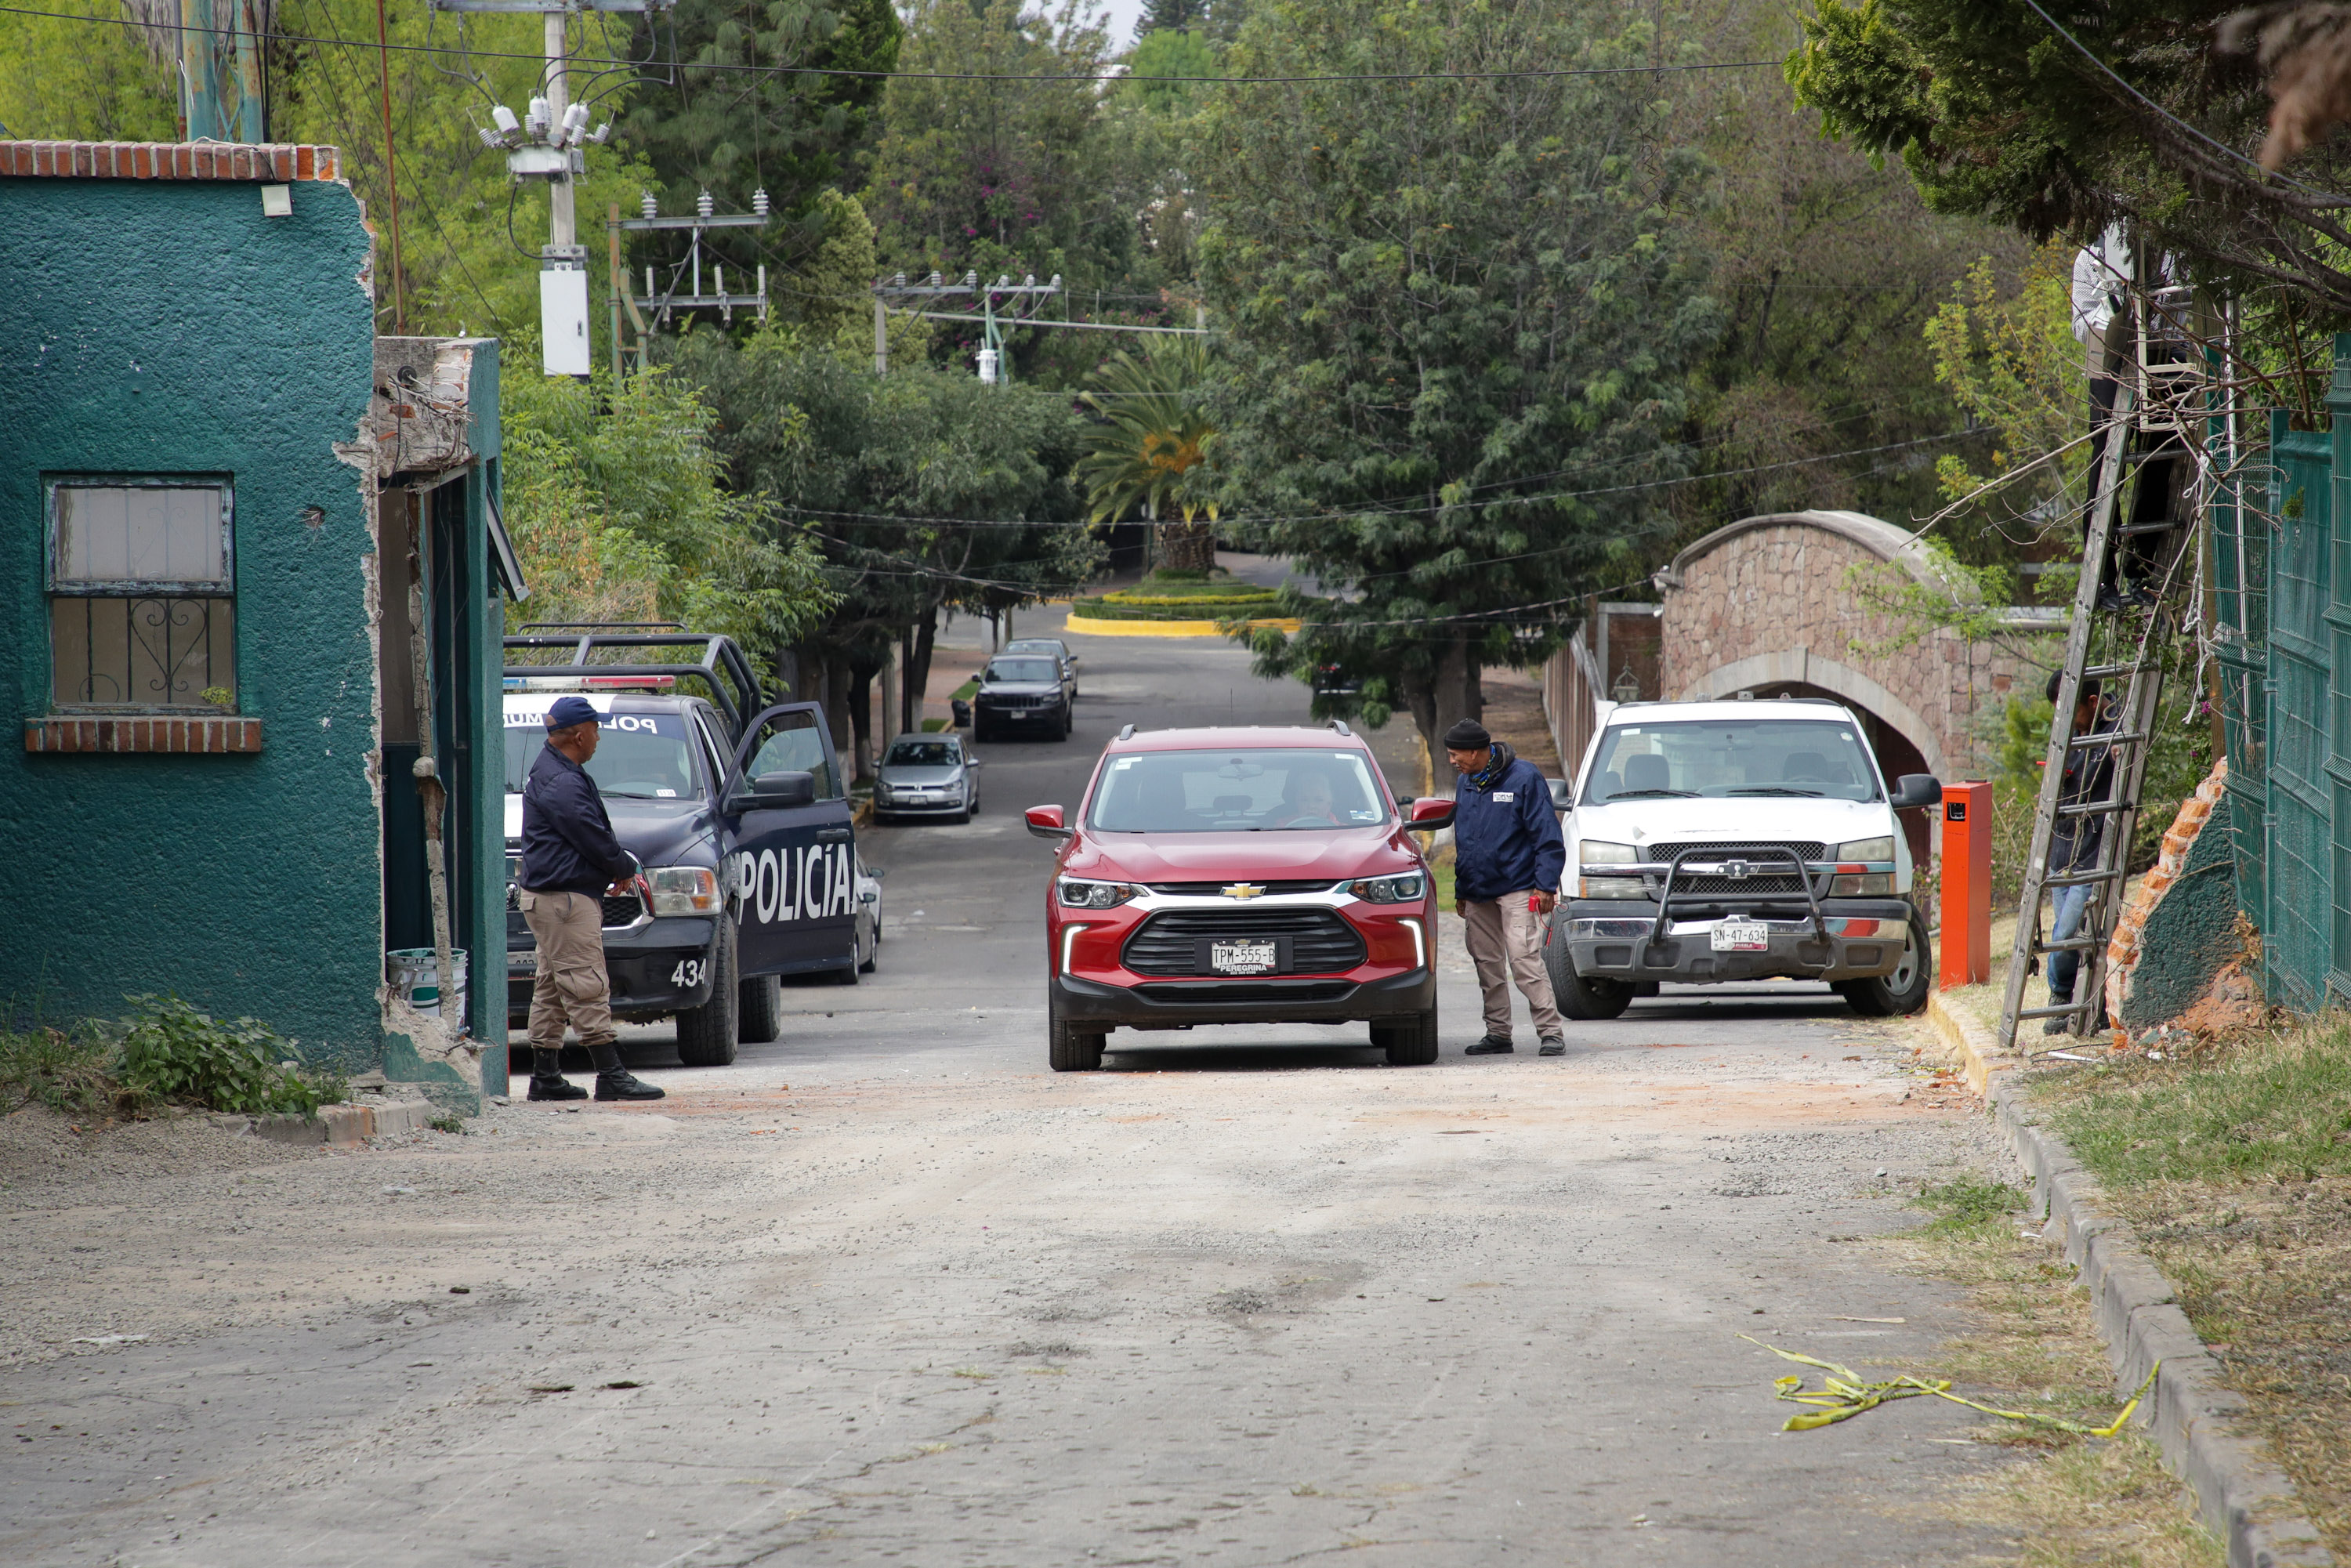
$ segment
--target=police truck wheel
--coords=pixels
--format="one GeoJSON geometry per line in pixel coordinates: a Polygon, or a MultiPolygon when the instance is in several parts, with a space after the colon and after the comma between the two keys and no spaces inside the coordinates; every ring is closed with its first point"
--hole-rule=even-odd
{"type": "Polygon", "coordinates": [[[765,1043],[774,1041],[780,1033],[781,1014],[779,980],[774,975],[744,978],[740,983],[738,1004],[738,1039],[747,1043],[765,1043]]]}
{"type": "Polygon", "coordinates": [[[1893,1017],[1917,1013],[1926,1007],[1930,987],[1928,933],[1915,913],[1907,925],[1903,953],[1895,969],[1883,977],[1837,983],[1834,988],[1855,1013],[1865,1017],[1893,1017]]]}
{"type": "Polygon", "coordinates": [[[1049,1061],[1053,1071],[1098,1071],[1105,1051],[1106,1034],[1099,1032],[1081,1033],[1064,1017],[1059,997],[1049,989],[1049,1061]]]}
{"type": "Polygon", "coordinates": [[[1438,1057],[1438,1013],[1434,1004],[1424,1011],[1374,1023],[1371,1029],[1372,1045],[1384,1051],[1389,1066],[1420,1066],[1433,1064],[1438,1057]]]}
{"type": "Polygon", "coordinates": [[[1583,1021],[1615,1019],[1625,1011],[1635,992],[1632,985],[1605,978],[1586,978],[1575,973],[1561,922],[1555,918],[1546,942],[1543,956],[1557,1007],[1563,1018],[1583,1021]]]}
{"type": "Polygon", "coordinates": [[[676,1014],[678,1056],[685,1066],[724,1066],[736,1060],[738,1031],[739,987],[737,977],[736,936],[731,921],[722,920],[720,940],[716,946],[710,1000],[700,1007],[676,1014]]]}

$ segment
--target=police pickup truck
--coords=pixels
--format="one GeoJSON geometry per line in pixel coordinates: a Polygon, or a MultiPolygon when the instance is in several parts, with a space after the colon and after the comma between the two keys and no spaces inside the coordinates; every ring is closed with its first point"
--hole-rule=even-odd
{"type": "Polygon", "coordinates": [[[625,893],[605,894],[602,936],[615,1018],[638,1023],[674,1015],[680,1060],[687,1065],[724,1065],[736,1058],[737,1041],[768,1042],[780,1030],[779,976],[823,973],[856,984],[860,951],[858,901],[875,897],[874,883],[861,884],[850,802],[831,734],[817,703],[771,704],[749,661],[730,639],[656,627],[538,627],[507,639],[505,827],[508,858],[507,967],[509,1027],[526,1026],[538,954],[517,902],[523,784],[545,737],[545,716],[558,695],[580,695],[601,715],[600,747],[586,768],[598,786],[620,841],[645,868],[625,893]]]}

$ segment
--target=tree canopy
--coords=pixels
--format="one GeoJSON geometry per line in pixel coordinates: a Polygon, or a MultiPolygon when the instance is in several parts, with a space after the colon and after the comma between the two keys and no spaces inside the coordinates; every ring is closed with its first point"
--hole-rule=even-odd
{"type": "MultiPolygon", "coordinates": [[[[1256,646],[1266,674],[1336,662],[1362,675],[1369,706],[1409,707],[1426,738],[1476,708],[1479,668],[1539,661],[1578,615],[1575,597],[1639,574],[1639,503],[1622,486],[1664,470],[1661,434],[1683,409],[1685,371],[1718,321],[1678,225],[1698,167],[1673,147],[1638,77],[1489,76],[1383,83],[1375,93],[1346,82],[1226,87],[1204,110],[1196,165],[1209,219],[1201,245],[1207,290],[1230,323],[1227,375],[1216,401],[1234,526],[1265,549],[1291,557],[1346,597],[1295,606],[1312,622],[1294,639],[1264,632],[1256,646]]],[[[1400,10],[1368,0],[1320,0],[1259,10],[1230,53],[1231,75],[1499,71],[1645,61],[1645,25],[1604,12],[1458,0],[1400,10]]],[[[1432,739],[1432,768],[1450,777],[1432,739]]]]}

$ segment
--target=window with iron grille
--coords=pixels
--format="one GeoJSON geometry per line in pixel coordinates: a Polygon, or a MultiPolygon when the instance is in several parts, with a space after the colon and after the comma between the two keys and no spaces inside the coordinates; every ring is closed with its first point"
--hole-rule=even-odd
{"type": "Polygon", "coordinates": [[[47,589],[49,600],[53,706],[68,711],[235,710],[233,487],[225,476],[104,476],[54,478],[47,483],[47,589]]]}

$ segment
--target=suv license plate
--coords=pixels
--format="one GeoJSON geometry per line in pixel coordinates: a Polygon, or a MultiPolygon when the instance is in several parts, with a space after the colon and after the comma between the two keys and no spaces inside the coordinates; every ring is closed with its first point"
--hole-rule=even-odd
{"type": "Polygon", "coordinates": [[[1722,921],[1715,925],[1710,934],[1712,951],[1753,952],[1769,951],[1769,926],[1761,922],[1722,921]]]}
{"type": "Polygon", "coordinates": [[[1210,967],[1214,972],[1223,974],[1256,975],[1274,972],[1280,968],[1279,945],[1272,941],[1219,941],[1210,944],[1210,967]]]}

